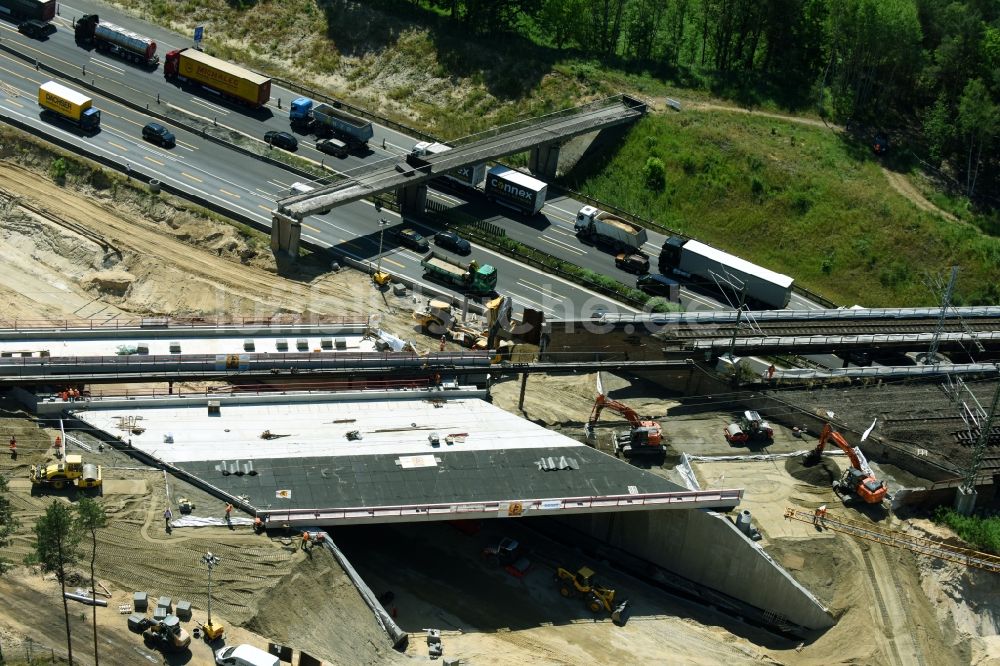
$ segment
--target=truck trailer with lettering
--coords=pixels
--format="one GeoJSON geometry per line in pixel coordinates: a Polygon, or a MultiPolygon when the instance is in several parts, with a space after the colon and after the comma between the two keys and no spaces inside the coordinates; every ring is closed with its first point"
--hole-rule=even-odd
{"type": "Polygon", "coordinates": [[[544,205],[547,192],[547,184],[524,173],[502,166],[496,166],[489,170],[486,175],[484,190],[488,199],[520,211],[524,214],[530,216],[536,215],[544,205]]]}
{"type": "Polygon", "coordinates": [[[56,14],[56,0],[0,0],[0,16],[5,16],[10,19],[16,21],[31,19],[43,21],[52,21],[56,14]]]}
{"type": "Polygon", "coordinates": [[[172,81],[198,84],[225,97],[256,108],[264,106],[270,98],[271,79],[234,64],[224,61],[192,48],[185,48],[168,52],[165,57],[163,69],[165,78],[172,81]]]}
{"type": "Polygon", "coordinates": [[[72,123],[84,131],[93,133],[99,130],[101,112],[92,107],[92,98],[54,81],[49,81],[39,85],[38,103],[43,109],[42,114],[49,113],[53,114],[59,119],[72,123]]]}
{"type": "Polygon", "coordinates": [[[76,21],[74,32],[75,39],[78,44],[94,47],[97,51],[110,54],[116,57],[154,69],[159,63],[159,57],[156,53],[157,45],[155,41],[109,22],[100,20],[98,14],[89,14],[83,16],[76,21]]]}

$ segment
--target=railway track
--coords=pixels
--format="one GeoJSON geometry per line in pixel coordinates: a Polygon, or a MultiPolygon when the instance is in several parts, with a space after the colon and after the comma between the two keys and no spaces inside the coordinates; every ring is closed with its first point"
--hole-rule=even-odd
{"type": "MultiPolygon", "coordinates": [[[[752,325],[743,325],[736,331],[737,337],[771,337],[859,335],[934,333],[938,326],[936,318],[910,320],[880,320],[838,321],[822,320],[787,322],[758,322],[752,325]]],[[[669,339],[680,339],[731,338],[735,329],[730,323],[720,325],[670,328],[662,330],[660,334],[669,339]]],[[[942,332],[958,333],[977,332],[1000,332],[1000,318],[990,317],[981,319],[961,320],[952,317],[943,325],[942,332]]]]}

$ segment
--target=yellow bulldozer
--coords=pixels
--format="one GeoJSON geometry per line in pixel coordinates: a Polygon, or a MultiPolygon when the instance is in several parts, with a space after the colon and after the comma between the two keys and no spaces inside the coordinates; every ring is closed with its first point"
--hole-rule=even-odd
{"type": "Polygon", "coordinates": [[[598,613],[604,611],[610,613],[614,623],[620,626],[625,624],[627,620],[627,611],[629,603],[627,600],[615,605],[616,591],[598,584],[595,580],[595,572],[584,565],[575,573],[562,567],[557,567],[556,580],[559,585],[560,593],[564,598],[570,598],[582,596],[586,607],[593,613],[598,613]]]}
{"type": "Polygon", "coordinates": [[[81,455],[66,455],[64,461],[43,465],[31,465],[29,472],[29,479],[34,486],[50,486],[58,490],[70,485],[83,489],[100,487],[103,483],[102,466],[90,463],[83,463],[81,455]]]}

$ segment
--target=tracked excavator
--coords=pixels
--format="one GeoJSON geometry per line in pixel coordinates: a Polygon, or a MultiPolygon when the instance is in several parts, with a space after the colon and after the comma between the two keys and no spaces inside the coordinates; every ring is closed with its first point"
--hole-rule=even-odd
{"type": "Polygon", "coordinates": [[[593,437],[596,425],[604,409],[609,409],[626,419],[631,426],[630,430],[615,433],[615,454],[627,457],[638,455],[663,454],[666,450],[663,433],[659,423],[651,420],[642,420],[632,408],[599,392],[588,422],[585,428],[588,437],[593,437]]]}
{"type": "Polygon", "coordinates": [[[834,430],[828,422],[822,430],[817,446],[805,456],[805,465],[812,465],[819,462],[827,442],[831,441],[842,450],[849,458],[851,465],[839,481],[834,483],[833,488],[838,495],[849,497],[853,495],[858,497],[868,504],[880,504],[886,496],[888,490],[885,482],[877,479],[860,449],[849,444],[840,433],[834,430]]]}

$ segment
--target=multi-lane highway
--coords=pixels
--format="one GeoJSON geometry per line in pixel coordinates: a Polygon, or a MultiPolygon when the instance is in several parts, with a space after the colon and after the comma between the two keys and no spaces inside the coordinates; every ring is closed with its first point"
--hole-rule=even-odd
{"type": "MultiPolygon", "coordinates": [[[[268,226],[275,199],[288,195],[291,184],[302,179],[291,172],[232,150],[175,127],[178,143],[174,150],[164,150],[140,140],[140,128],[152,118],[89,90],[103,114],[102,132],[91,138],[75,135],[66,128],[40,121],[36,101],[37,84],[54,77],[9,53],[0,52],[0,112],[101,154],[142,173],[214,201],[268,226]]],[[[298,95],[275,84],[269,104],[257,113],[231,105],[205,90],[185,90],[164,80],[161,68],[151,71],[83,49],[73,39],[72,20],[90,12],[157,40],[160,57],[171,49],[191,46],[190,40],[95,3],[75,0],[70,4],[60,3],[59,30],[45,41],[30,40],[17,33],[14,25],[0,21],[0,39],[9,47],[61,71],[91,82],[98,89],[190,124],[218,125],[242,142],[258,141],[268,129],[289,130],[287,104],[298,95]]],[[[431,198],[503,227],[509,237],[585,268],[633,285],[635,277],[615,268],[612,255],[579,242],[571,228],[580,203],[560,196],[551,197],[540,215],[528,221],[491,204],[476,193],[459,189],[430,192],[431,198]]],[[[519,306],[540,308],[552,317],[585,317],[597,309],[626,309],[573,284],[522,265],[478,246],[472,256],[497,266],[500,278],[497,290],[512,296],[519,306]]],[[[385,215],[397,226],[415,226],[426,233],[434,231],[383,212],[378,213],[365,201],[305,219],[302,237],[320,247],[333,247],[358,259],[376,259],[379,245],[378,218],[385,215]]],[[[337,159],[316,152],[312,138],[300,135],[299,156],[347,172],[407,153],[416,140],[377,124],[369,153],[337,159]]],[[[384,237],[383,267],[420,281],[419,256],[396,245],[391,226],[384,237]]],[[[722,306],[706,296],[686,290],[681,294],[687,308],[717,308],[722,306]]],[[[645,250],[655,258],[664,237],[652,232],[645,250]]],[[[796,294],[789,307],[815,307],[796,294]]]]}

